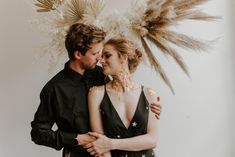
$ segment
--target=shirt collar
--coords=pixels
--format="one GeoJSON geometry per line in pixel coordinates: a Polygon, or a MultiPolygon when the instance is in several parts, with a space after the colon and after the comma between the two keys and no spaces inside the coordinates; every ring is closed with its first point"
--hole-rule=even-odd
{"type": "Polygon", "coordinates": [[[88,80],[93,78],[93,73],[92,71],[94,70],[85,70],[84,75],[82,75],[75,71],[71,68],[69,66],[69,62],[70,61],[66,62],[64,66],[64,70],[66,73],[73,81],[78,82],[83,81],[87,82],[88,80]]]}
{"type": "Polygon", "coordinates": [[[82,81],[84,78],[84,76],[75,71],[71,68],[69,66],[69,61],[65,63],[64,68],[65,73],[73,80],[76,82],[78,81],[82,81]]]}

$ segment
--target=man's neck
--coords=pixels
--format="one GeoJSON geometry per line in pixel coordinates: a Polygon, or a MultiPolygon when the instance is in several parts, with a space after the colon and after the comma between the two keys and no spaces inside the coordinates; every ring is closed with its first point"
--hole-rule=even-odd
{"type": "Polygon", "coordinates": [[[76,61],[69,61],[69,67],[73,70],[80,74],[80,75],[84,75],[85,69],[82,68],[80,63],[76,61]]]}

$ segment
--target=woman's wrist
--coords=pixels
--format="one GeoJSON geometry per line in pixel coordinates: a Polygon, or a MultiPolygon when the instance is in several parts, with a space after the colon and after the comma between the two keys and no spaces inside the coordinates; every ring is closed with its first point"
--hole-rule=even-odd
{"type": "Polygon", "coordinates": [[[110,142],[111,150],[113,150],[117,149],[116,145],[117,141],[116,140],[118,139],[110,139],[110,142]]]}

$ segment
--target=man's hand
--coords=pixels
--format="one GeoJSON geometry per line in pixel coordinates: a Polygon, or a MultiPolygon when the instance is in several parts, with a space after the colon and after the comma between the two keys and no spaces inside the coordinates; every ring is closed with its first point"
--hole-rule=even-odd
{"type": "Polygon", "coordinates": [[[154,103],[150,104],[151,111],[154,113],[156,118],[159,119],[160,119],[160,115],[162,110],[162,107],[160,103],[160,97],[157,97],[157,103],[154,103]]]}
{"type": "Polygon", "coordinates": [[[76,138],[78,142],[78,145],[83,145],[83,146],[96,140],[97,139],[93,136],[88,135],[90,134],[78,134],[76,138]]]}
{"type": "Polygon", "coordinates": [[[101,134],[99,134],[95,132],[89,132],[88,134],[93,137],[97,139],[95,141],[88,144],[84,146],[85,150],[86,148],[87,150],[91,155],[95,155],[95,156],[99,155],[103,155],[105,153],[110,151],[111,149],[111,143],[110,139],[105,136],[101,134]]]}

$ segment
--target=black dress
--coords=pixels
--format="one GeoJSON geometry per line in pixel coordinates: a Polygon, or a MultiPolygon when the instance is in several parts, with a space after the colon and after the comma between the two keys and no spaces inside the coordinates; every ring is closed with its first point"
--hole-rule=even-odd
{"type": "MultiPolygon", "coordinates": [[[[108,95],[105,86],[105,93],[103,99],[101,103],[100,110],[102,114],[102,119],[104,130],[104,132],[107,137],[115,139],[120,138],[128,138],[136,136],[145,134],[147,133],[147,129],[149,110],[149,104],[145,96],[143,90],[143,86],[141,92],[137,106],[134,115],[128,128],[124,125],[121,119],[113,105],[108,95]]],[[[154,157],[155,155],[153,149],[148,149],[150,150],[136,151],[131,151],[113,150],[111,151],[112,157],[154,157]]]]}

